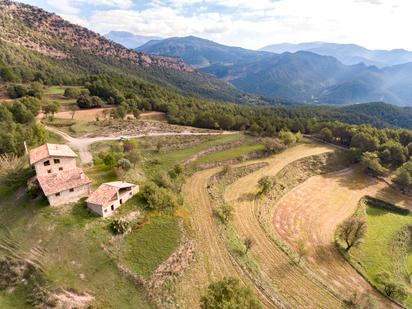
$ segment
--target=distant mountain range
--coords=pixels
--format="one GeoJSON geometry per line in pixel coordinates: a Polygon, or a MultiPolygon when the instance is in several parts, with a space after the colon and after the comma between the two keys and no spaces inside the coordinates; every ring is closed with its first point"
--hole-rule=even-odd
{"type": "Polygon", "coordinates": [[[112,41],[122,45],[127,48],[132,49],[136,48],[150,41],[154,40],[158,40],[162,39],[159,37],[151,36],[137,35],[129,32],[123,31],[111,31],[105,35],[104,36],[108,39],[112,41]]]}
{"type": "Polygon", "coordinates": [[[320,42],[309,42],[311,43],[291,44],[287,43],[270,45],[262,48],[260,51],[264,51],[276,53],[280,53],[289,52],[294,53],[300,51],[306,51],[315,53],[319,55],[331,56],[337,59],[347,65],[352,65],[362,63],[369,65],[374,65],[381,68],[383,67],[397,65],[412,62],[412,52],[402,49],[388,50],[390,51],[382,50],[370,50],[358,45],[352,44],[340,44],[320,42]]]}
{"type": "Polygon", "coordinates": [[[262,52],[244,49],[239,47],[231,47],[223,45],[207,40],[192,36],[180,37],[151,41],[135,49],[138,51],[158,55],[164,55],[181,58],[187,63],[196,68],[205,68],[214,65],[233,65],[243,63],[248,63],[266,58],[272,56],[272,54],[268,52],[262,52]]]}
{"type": "Polygon", "coordinates": [[[151,41],[140,47],[136,50],[143,52],[163,56],[178,57],[203,72],[208,73],[231,83],[239,89],[243,91],[271,98],[284,99],[306,103],[347,104],[374,101],[382,101],[402,105],[412,105],[412,63],[408,63],[380,68],[363,64],[349,65],[344,64],[335,57],[320,55],[314,52],[300,51],[293,53],[287,52],[279,54],[263,51],[256,51],[222,45],[211,41],[190,36],[188,37],[151,41]]]}

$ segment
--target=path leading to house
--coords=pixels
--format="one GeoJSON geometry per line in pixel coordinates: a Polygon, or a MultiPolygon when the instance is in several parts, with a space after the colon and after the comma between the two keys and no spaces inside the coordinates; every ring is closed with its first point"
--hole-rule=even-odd
{"type": "Polygon", "coordinates": [[[291,308],[341,308],[342,304],[341,299],[337,298],[333,293],[322,284],[293,263],[290,258],[279,246],[275,244],[258,220],[257,214],[258,210],[254,199],[245,198],[246,195],[254,196],[257,190],[257,184],[260,179],[265,176],[274,176],[282,169],[289,164],[297,160],[307,157],[333,151],[331,146],[312,143],[308,144],[303,144],[290,148],[285,151],[266,160],[269,165],[238,180],[226,188],[225,200],[234,207],[234,214],[233,223],[240,237],[243,238],[250,237],[253,241],[253,246],[250,253],[259,264],[261,271],[268,277],[272,279],[272,283],[283,297],[288,301],[291,308]]]}
{"type": "Polygon", "coordinates": [[[288,193],[280,199],[274,209],[273,226],[279,236],[291,247],[296,249],[299,241],[303,241],[307,247],[308,253],[306,260],[310,268],[342,295],[349,297],[355,292],[372,295],[380,302],[383,308],[397,307],[378,292],[346,262],[334,245],[334,233],[339,224],[354,213],[361,198],[366,195],[374,196],[407,207],[412,208],[412,199],[405,197],[390,187],[384,182],[365,176],[359,169],[349,169],[327,175],[314,176],[288,193]]]}
{"type": "Polygon", "coordinates": [[[92,155],[89,150],[90,145],[97,142],[118,140],[121,138],[128,139],[148,137],[165,136],[201,136],[206,135],[211,136],[220,135],[235,134],[238,132],[231,132],[227,131],[219,132],[190,132],[186,131],[180,132],[156,132],[144,134],[128,135],[120,135],[89,137],[80,138],[73,137],[68,134],[57,129],[52,127],[46,126],[46,129],[61,136],[71,145],[78,149],[80,157],[82,164],[92,164],[92,155]]]}

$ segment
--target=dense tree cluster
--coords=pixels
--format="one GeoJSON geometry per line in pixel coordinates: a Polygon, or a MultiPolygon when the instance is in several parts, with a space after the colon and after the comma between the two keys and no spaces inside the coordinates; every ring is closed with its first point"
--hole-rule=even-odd
{"type": "Polygon", "coordinates": [[[20,155],[24,153],[24,142],[25,140],[30,147],[44,142],[46,137],[46,131],[39,125],[35,123],[35,117],[39,112],[41,108],[41,101],[33,97],[24,97],[13,102],[0,104],[0,153],[12,153],[20,155]]]}

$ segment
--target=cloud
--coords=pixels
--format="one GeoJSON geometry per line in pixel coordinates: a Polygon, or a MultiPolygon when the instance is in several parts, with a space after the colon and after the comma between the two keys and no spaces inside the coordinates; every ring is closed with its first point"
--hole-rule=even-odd
{"type": "Polygon", "coordinates": [[[70,20],[102,33],[114,30],[130,31],[137,34],[167,37],[194,35],[217,41],[221,43],[251,48],[257,48],[270,44],[284,42],[292,42],[325,41],[341,43],[355,43],[371,48],[412,48],[412,41],[405,39],[405,29],[412,28],[412,20],[409,15],[412,10],[412,1],[408,0],[295,0],[100,0],[25,0],[30,2],[47,1],[57,7],[55,11],[64,15],[70,20]]]}
{"type": "Polygon", "coordinates": [[[51,6],[57,9],[64,14],[72,14],[70,15],[79,14],[80,10],[79,6],[101,6],[112,7],[116,8],[125,9],[129,8],[133,6],[133,0],[63,0],[57,1],[51,0],[47,0],[47,3],[51,6]]]}

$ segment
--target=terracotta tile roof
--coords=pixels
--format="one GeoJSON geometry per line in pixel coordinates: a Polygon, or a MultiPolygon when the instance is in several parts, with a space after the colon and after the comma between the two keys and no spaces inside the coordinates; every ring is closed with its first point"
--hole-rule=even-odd
{"type": "Polygon", "coordinates": [[[39,161],[49,157],[77,157],[77,156],[74,152],[69,146],[62,144],[45,144],[43,145],[38,147],[31,150],[30,153],[30,164],[34,164],[39,161]]]}
{"type": "Polygon", "coordinates": [[[87,200],[87,202],[92,204],[104,206],[111,202],[111,201],[115,201],[117,198],[117,193],[120,189],[125,188],[132,187],[136,186],[136,185],[124,182],[118,181],[114,182],[111,182],[105,183],[99,186],[99,188],[91,194],[87,200]]]}
{"type": "Polygon", "coordinates": [[[47,196],[70,189],[79,187],[83,185],[91,183],[90,179],[86,176],[80,168],[76,168],[74,169],[68,170],[57,173],[44,175],[42,176],[38,176],[38,180],[41,187],[45,195],[47,196]]]}

